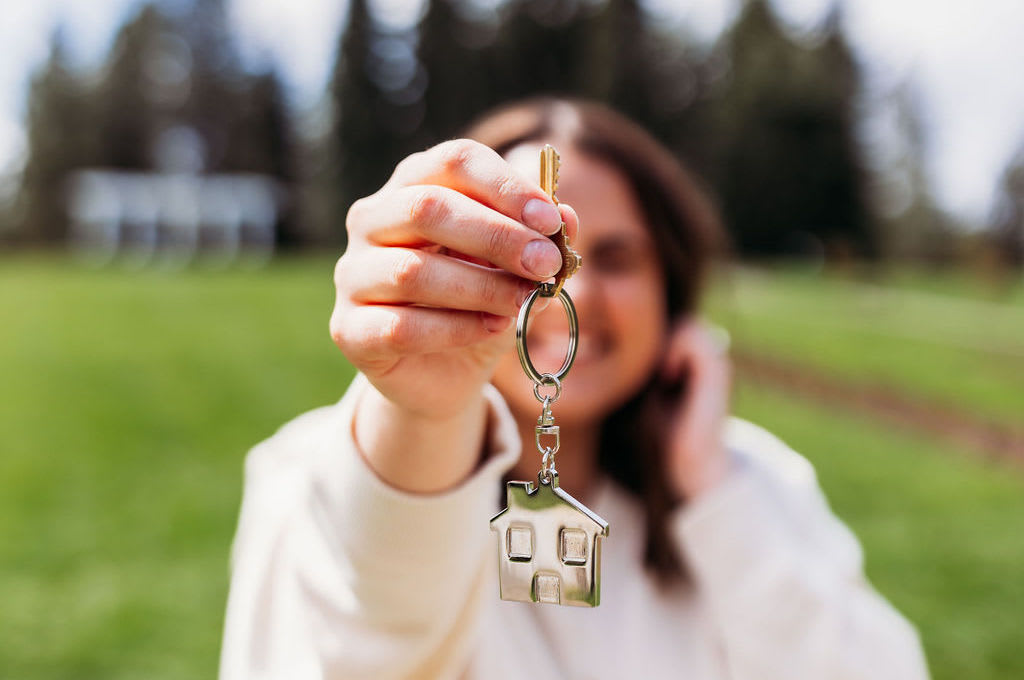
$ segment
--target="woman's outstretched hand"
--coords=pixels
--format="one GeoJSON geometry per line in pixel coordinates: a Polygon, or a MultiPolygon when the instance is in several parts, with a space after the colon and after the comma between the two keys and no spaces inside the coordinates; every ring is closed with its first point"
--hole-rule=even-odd
{"type": "Polygon", "coordinates": [[[509,348],[511,322],[529,291],[560,268],[560,253],[546,235],[554,233],[564,218],[572,235],[577,223],[571,208],[558,209],[533,179],[522,177],[492,149],[470,140],[453,140],[405,158],[379,192],[355,202],[346,218],[350,245],[334,270],[337,296],[330,325],[332,338],[350,361],[389,399],[413,412],[444,417],[452,414],[479,392],[489,378],[497,357],[509,348]]]}
{"type": "Polygon", "coordinates": [[[695,317],[690,317],[675,329],[669,339],[668,349],[662,369],[664,378],[675,381],[687,374],[686,388],[674,410],[667,439],[667,467],[671,485],[680,498],[694,499],[720,482],[729,474],[732,462],[724,447],[722,431],[729,409],[732,368],[727,355],[727,335],[695,317]]]}
{"type": "Polygon", "coordinates": [[[335,268],[336,300],[330,323],[331,336],[348,359],[373,385],[357,407],[354,431],[357,443],[378,475],[395,486],[414,491],[435,491],[457,484],[479,461],[485,423],[483,389],[501,355],[511,349],[513,318],[536,282],[550,278],[560,267],[561,255],[549,237],[564,219],[571,238],[578,232],[578,221],[572,208],[555,205],[534,179],[523,177],[492,149],[471,140],[453,140],[405,158],[381,190],[354,203],[347,216],[348,247],[335,268]]]}

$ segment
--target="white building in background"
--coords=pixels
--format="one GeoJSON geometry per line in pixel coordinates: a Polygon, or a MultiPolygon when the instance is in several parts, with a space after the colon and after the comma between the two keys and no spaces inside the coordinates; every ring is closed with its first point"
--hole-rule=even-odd
{"type": "Polygon", "coordinates": [[[275,181],[264,175],[227,174],[199,175],[130,172],[98,169],[87,169],[74,173],[70,179],[68,202],[71,246],[75,252],[91,260],[106,261],[121,255],[140,264],[161,260],[185,264],[200,254],[227,264],[241,255],[261,260],[272,255],[283,193],[275,181]]]}
{"type": "Polygon", "coordinates": [[[168,130],[161,136],[156,149],[157,171],[149,172],[88,168],[75,172],[69,178],[67,198],[70,244],[75,253],[93,262],[102,263],[121,258],[141,266],[160,263],[183,265],[200,256],[206,261],[227,265],[243,255],[248,262],[263,262],[273,253],[277,226],[287,194],[277,181],[266,175],[249,173],[201,174],[203,151],[201,142],[193,130],[179,127],[168,130]]]}

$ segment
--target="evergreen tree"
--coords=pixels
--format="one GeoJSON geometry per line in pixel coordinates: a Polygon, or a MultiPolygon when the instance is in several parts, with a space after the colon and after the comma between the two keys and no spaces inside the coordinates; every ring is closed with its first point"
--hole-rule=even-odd
{"type": "Polygon", "coordinates": [[[146,5],[119,31],[106,64],[103,77],[97,93],[99,156],[96,160],[98,165],[128,169],[144,169],[152,166],[152,146],[157,127],[158,106],[162,83],[154,77],[158,72],[160,56],[157,52],[163,34],[170,28],[166,19],[153,5],[146,5]]]}
{"type": "Polygon", "coordinates": [[[427,75],[427,85],[424,97],[423,144],[428,145],[453,136],[470,120],[499,99],[491,78],[488,46],[467,44],[467,38],[487,29],[466,17],[462,2],[458,0],[429,0],[427,9],[419,25],[418,58],[427,75]]]}
{"type": "MultiPolygon", "coordinates": [[[[297,191],[296,148],[289,110],[280,78],[276,70],[272,67],[251,78],[244,93],[244,107],[235,113],[237,122],[230,135],[228,147],[234,149],[234,162],[238,170],[262,174],[275,178],[290,195],[297,191]]],[[[293,212],[286,207],[286,216],[277,227],[278,244],[288,246],[298,245],[307,235],[302,232],[293,212]]]]}
{"type": "Polygon", "coordinates": [[[956,256],[957,240],[947,217],[936,205],[930,192],[922,163],[927,140],[915,93],[909,84],[905,83],[890,93],[889,102],[893,109],[897,139],[885,139],[891,160],[887,167],[880,168],[879,178],[883,184],[883,199],[888,198],[889,210],[881,212],[878,239],[882,256],[893,261],[921,261],[933,263],[948,262],[956,256]],[[887,187],[889,191],[888,197],[884,192],[887,187]]]}
{"type": "Polygon", "coordinates": [[[1003,263],[1018,271],[1024,268],[1024,145],[1022,145],[1011,162],[1003,172],[993,213],[991,233],[999,256],[1003,263]]]}
{"type": "Polygon", "coordinates": [[[638,0],[607,0],[591,22],[587,67],[588,81],[592,87],[586,94],[606,102],[639,123],[698,170],[705,169],[711,152],[713,113],[711,98],[713,55],[703,54],[684,33],[659,27],[638,0]]]}
{"type": "Polygon", "coordinates": [[[252,140],[242,139],[231,133],[240,122],[237,115],[245,109],[247,79],[241,67],[229,28],[225,0],[193,0],[193,5],[182,21],[180,30],[190,49],[191,59],[191,86],[184,117],[199,132],[206,146],[206,169],[210,171],[232,171],[245,169],[243,159],[248,152],[245,146],[252,140]]]}
{"type": "Polygon", "coordinates": [[[423,104],[421,98],[413,96],[418,85],[416,77],[422,78],[407,36],[390,35],[382,30],[370,12],[366,0],[351,0],[346,28],[342,35],[330,87],[330,95],[334,110],[334,127],[331,134],[331,181],[328,190],[333,196],[332,220],[338,233],[343,235],[345,218],[349,207],[356,200],[375,191],[385,182],[398,160],[415,149],[415,136],[422,120],[423,104]]]}
{"type": "Polygon", "coordinates": [[[494,90],[503,101],[543,93],[570,95],[586,95],[590,87],[587,76],[588,66],[586,61],[590,24],[587,20],[588,5],[580,0],[512,0],[508,6],[492,54],[494,90]]]}
{"type": "Polygon", "coordinates": [[[89,163],[93,148],[90,137],[91,117],[87,99],[78,84],[78,76],[71,69],[66,56],[63,34],[59,29],[51,38],[49,58],[32,82],[29,93],[27,118],[28,156],[18,197],[18,223],[15,227],[23,239],[34,242],[56,242],[67,234],[67,219],[65,211],[66,178],[69,172],[89,163]]]}
{"type": "Polygon", "coordinates": [[[428,86],[425,95],[427,140],[434,141],[453,135],[470,120],[487,109],[507,101],[540,94],[555,94],[606,99],[610,88],[606,70],[595,63],[607,56],[606,35],[596,35],[603,28],[597,3],[581,0],[510,0],[494,16],[483,17],[468,0],[431,0],[420,26],[419,57],[428,75],[428,86]]]}
{"type": "Polygon", "coordinates": [[[764,0],[750,0],[728,38],[732,80],[723,102],[726,143],[717,180],[727,220],[742,252],[750,254],[802,254],[809,240],[823,244],[828,250],[874,254],[876,246],[864,200],[864,172],[855,139],[854,114],[858,83],[856,66],[840,33],[835,15],[829,22],[826,40],[817,48],[802,47],[787,39],[764,0]]]}
{"type": "Polygon", "coordinates": [[[602,66],[591,70],[596,77],[604,76],[607,81],[603,92],[594,93],[618,110],[649,127],[656,121],[651,99],[659,94],[652,90],[652,82],[658,73],[652,62],[653,50],[653,33],[649,28],[644,11],[639,0],[608,0],[595,21],[599,26],[591,37],[592,44],[597,47],[592,53],[604,48],[607,54],[603,59],[594,60],[602,66]]]}
{"type": "Polygon", "coordinates": [[[805,225],[827,244],[849,244],[855,252],[868,257],[877,257],[879,250],[874,219],[868,208],[866,187],[867,175],[862,150],[857,139],[857,109],[860,90],[859,70],[840,26],[840,13],[837,5],[832,8],[826,27],[826,39],[820,48],[810,51],[815,58],[809,62],[817,66],[807,83],[807,92],[818,92],[822,95],[812,111],[818,114],[813,134],[806,141],[807,147],[805,173],[811,195],[801,216],[805,225]]]}
{"type": "Polygon", "coordinates": [[[283,182],[289,182],[295,179],[294,157],[294,143],[289,109],[277,70],[271,67],[265,71],[248,79],[245,88],[238,96],[241,105],[233,114],[236,123],[228,133],[229,147],[233,148],[232,169],[268,175],[283,182]]]}

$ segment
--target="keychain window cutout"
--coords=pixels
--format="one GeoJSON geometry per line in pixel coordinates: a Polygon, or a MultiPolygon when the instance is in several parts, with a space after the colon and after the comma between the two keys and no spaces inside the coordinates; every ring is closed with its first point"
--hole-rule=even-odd
{"type": "Polygon", "coordinates": [[[528,562],[532,559],[533,551],[533,534],[532,529],[528,526],[514,526],[509,526],[507,533],[508,549],[508,557],[510,560],[528,562]]]}
{"type": "Polygon", "coordinates": [[[561,532],[561,559],[564,564],[569,565],[585,565],[587,556],[587,537],[585,532],[579,529],[565,528],[561,532]]]}

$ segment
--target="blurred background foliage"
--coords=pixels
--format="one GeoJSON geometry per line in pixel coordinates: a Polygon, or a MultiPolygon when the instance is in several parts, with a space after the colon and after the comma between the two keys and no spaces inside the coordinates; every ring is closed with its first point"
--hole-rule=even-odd
{"type": "Polygon", "coordinates": [[[467,0],[429,0],[416,24],[399,29],[377,18],[366,0],[351,0],[338,40],[336,63],[317,115],[325,124],[299,126],[310,113],[292,110],[274,62],[267,56],[260,68],[243,67],[228,26],[224,0],[144,4],[122,27],[101,67],[85,73],[69,62],[61,29],[53,34],[49,59],[32,80],[27,116],[28,154],[19,192],[0,217],[1,233],[9,244],[59,243],[68,233],[67,178],[80,167],[166,172],[185,131],[197,139],[195,171],[256,173],[274,179],[287,196],[275,227],[279,246],[343,244],[345,212],[352,201],[379,188],[399,158],[456,134],[474,116],[503,101],[544,92],[604,100],[641,122],[703,176],[723,209],[737,252],[744,257],[791,256],[833,261],[874,260],[943,264],[983,261],[986,267],[1019,268],[1024,257],[1022,155],[1008,167],[989,226],[965,230],[935,205],[922,169],[923,126],[912,87],[908,83],[887,94],[897,112],[897,146],[904,150],[879,167],[858,127],[865,108],[860,67],[843,36],[840,5],[812,32],[796,33],[779,22],[766,0],[749,0],[730,27],[710,46],[652,20],[639,0],[508,0],[489,10],[467,0]]]}
{"type": "Polygon", "coordinates": [[[508,99],[543,93],[599,98],[636,118],[700,173],[724,213],[740,265],[722,271],[707,301],[706,314],[730,330],[737,367],[735,412],[765,425],[811,459],[836,510],[863,539],[869,578],[920,628],[935,678],[1024,678],[1019,642],[1024,622],[1024,538],[1017,524],[1024,511],[1024,148],[1007,164],[988,223],[964,226],[937,206],[922,166],[927,128],[911,81],[885,92],[895,132],[883,154],[863,131],[866,109],[862,67],[846,42],[840,4],[811,32],[786,27],[766,0],[747,0],[733,22],[711,44],[655,19],[638,0],[507,0],[485,7],[470,0],[427,0],[415,24],[399,27],[377,15],[368,0],[349,0],[328,85],[314,110],[296,110],[274,60],[243,62],[229,26],[227,0],[169,0],[135,6],[95,69],[70,58],[64,29],[53,32],[48,58],[32,78],[26,109],[27,154],[17,190],[0,201],[0,678],[195,678],[214,673],[226,594],[228,553],[240,498],[243,452],[293,415],[338,398],[353,373],[327,338],[332,260],[344,245],[344,216],[352,201],[379,188],[399,158],[456,134],[474,116],[508,99]],[[174,231],[240,224],[249,215],[270,215],[278,257],[262,268],[205,266],[203,237],[175,267],[158,266],[161,238],[174,245],[174,231]],[[63,252],[80,222],[93,220],[114,245],[100,267],[80,267],[63,252]],[[274,209],[245,212],[255,199],[273,202],[274,209]]]}

